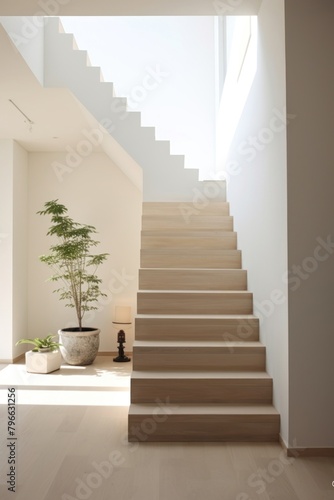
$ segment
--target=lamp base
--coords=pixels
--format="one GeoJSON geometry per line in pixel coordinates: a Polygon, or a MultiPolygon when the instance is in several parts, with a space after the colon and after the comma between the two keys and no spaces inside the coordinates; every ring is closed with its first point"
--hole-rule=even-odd
{"type": "Polygon", "coordinates": [[[120,355],[114,358],[113,359],[114,362],[127,362],[131,361],[131,358],[130,358],[126,356],[122,356],[120,355]]]}
{"type": "Polygon", "coordinates": [[[119,341],[118,351],[119,355],[115,358],[112,360],[115,362],[129,362],[131,359],[124,354],[124,350],[123,341],[119,341]]]}

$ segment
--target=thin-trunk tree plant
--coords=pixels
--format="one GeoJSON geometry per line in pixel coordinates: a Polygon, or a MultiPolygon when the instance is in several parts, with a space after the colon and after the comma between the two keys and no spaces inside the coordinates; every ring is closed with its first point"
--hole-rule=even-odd
{"type": "Polygon", "coordinates": [[[100,297],[105,296],[100,287],[102,281],[96,274],[98,267],[107,259],[108,253],[92,254],[92,249],[100,243],[92,237],[97,232],[94,226],[82,224],[75,221],[67,215],[68,209],[56,200],[44,203],[44,209],[36,213],[51,216],[51,225],[46,236],[57,237],[58,243],[51,245],[49,254],[40,256],[40,260],[49,266],[53,273],[49,280],[61,284],[54,292],[59,293],[60,299],[66,301],[66,306],[75,308],[79,331],[83,331],[83,319],[86,312],[97,308],[96,303],[100,297]]]}

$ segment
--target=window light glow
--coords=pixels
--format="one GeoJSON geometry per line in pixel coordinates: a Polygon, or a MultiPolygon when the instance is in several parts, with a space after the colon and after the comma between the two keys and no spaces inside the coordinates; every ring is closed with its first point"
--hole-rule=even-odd
{"type": "Polygon", "coordinates": [[[225,165],[235,133],[237,127],[254,79],[257,68],[257,16],[241,16],[236,18],[225,80],[218,113],[216,142],[217,146],[217,155],[216,172],[220,174],[224,171],[225,165]]]}

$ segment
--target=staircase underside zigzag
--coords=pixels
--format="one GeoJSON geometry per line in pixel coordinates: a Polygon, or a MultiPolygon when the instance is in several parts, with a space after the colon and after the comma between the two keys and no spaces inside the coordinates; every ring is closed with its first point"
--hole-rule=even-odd
{"type": "MultiPolygon", "coordinates": [[[[103,82],[100,68],[90,66],[89,59],[86,51],[78,50],[72,34],[64,33],[59,18],[51,17],[45,25],[44,44],[44,87],[60,87],[68,89],[83,106],[83,112],[90,114],[97,128],[103,131],[104,136],[101,145],[102,149],[136,186],[143,189],[143,201],[192,201],[197,194],[205,191],[205,183],[198,180],[198,170],[191,168],[184,169],[184,155],[170,155],[170,142],[156,140],[154,127],[145,127],[141,125],[141,113],[134,111],[129,111],[126,98],[115,96],[113,82],[103,82]]],[[[215,184],[220,187],[213,195],[217,200],[224,199],[225,193],[225,182],[215,184]]]]}

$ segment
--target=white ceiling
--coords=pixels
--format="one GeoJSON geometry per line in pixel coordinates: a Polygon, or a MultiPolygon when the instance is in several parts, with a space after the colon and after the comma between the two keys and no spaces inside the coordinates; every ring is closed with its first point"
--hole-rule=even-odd
{"type": "Polygon", "coordinates": [[[45,0],[0,0],[0,15],[14,16],[17,15],[44,15],[54,15],[58,16],[63,15],[135,15],[236,15],[249,15],[257,13],[262,0],[170,0],[166,1],[160,0],[91,0],[56,0],[52,3],[45,0]]]}
{"type": "Polygon", "coordinates": [[[87,113],[73,95],[66,89],[57,89],[43,88],[28,67],[26,63],[13,44],[0,24],[0,138],[13,139],[20,143],[28,151],[64,151],[68,145],[76,146],[85,137],[82,132],[86,129],[91,131],[91,120],[88,125],[87,113]],[[28,122],[9,100],[13,101],[34,124],[30,127],[28,122]]]}

